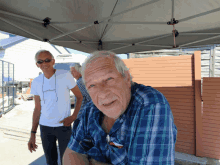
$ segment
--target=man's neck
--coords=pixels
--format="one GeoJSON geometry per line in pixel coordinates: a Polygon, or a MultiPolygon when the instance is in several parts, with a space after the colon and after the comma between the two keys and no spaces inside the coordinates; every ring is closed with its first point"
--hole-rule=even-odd
{"type": "Polygon", "coordinates": [[[110,118],[106,116],[104,116],[102,123],[102,125],[101,125],[105,132],[108,133],[109,133],[114,124],[116,120],[117,119],[110,118]]]}
{"type": "Polygon", "coordinates": [[[44,76],[48,79],[51,78],[56,71],[56,69],[54,69],[48,72],[44,72],[44,76]]]}

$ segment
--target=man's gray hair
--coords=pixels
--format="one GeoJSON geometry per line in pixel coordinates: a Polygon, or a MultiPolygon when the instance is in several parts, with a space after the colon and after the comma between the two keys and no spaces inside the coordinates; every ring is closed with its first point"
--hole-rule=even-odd
{"type": "Polygon", "coordinates": [[[74,67],[81,75],[81,65],[77,63],[74,65],[74,67]]]}
{"type": "MultiPolygon", "coordinates": [[[[120,57],[117,56],[114,52],[108,51],[96,51],[92,53],[91,52],[90,56],[88,56],[82,66],[82,73],[81,71],[83,81],[85,85],[85,75],[86,65],[90,63],[94,60],[100,57],[110,57],[114,59],[114,62],[115,66],[119,73],[122,73],[120,74],[124,77],[126,76],[124,72],[129,70],[125,64],[120,57]]],[[[132,77],[129,71],[131,84],[133,84],[132,77]]]]}
{"type": "Polygon", "coordinates": [[[54,56],[47,50],[39,50],[35,55],[35,60],[37,63],[37,57],[38,57],[40,53],[48,53],[52,58],[53,60],[54,58],[54,56]]]}

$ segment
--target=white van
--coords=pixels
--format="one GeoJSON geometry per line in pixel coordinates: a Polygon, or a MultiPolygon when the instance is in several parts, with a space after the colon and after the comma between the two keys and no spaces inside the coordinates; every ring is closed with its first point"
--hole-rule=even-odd
{"type": "MultiPolygon", "coordinates": [[[[85,55],[77,54],[60,54],[55,57],[55,63],[54,68],[57,69],[62,69],[70,71],[70,66],[74,66],[77,63],[81,65],[82,65],[82,64],[86,58],[86,56],[85,55]]],[[[74,105],[75,103],[75,96],[70,90],[71,105],[74,105]]]]}
{"type": "MultiPolygon", "coordinates": [[[[70,70],[70,66],[74,66],[76,63],[75,62],[71,63],[56,63],[55,61],[54,69],[65,70],[71,71],[70,70]]],[[[75,96],[72,92],[71,90],[70,92],[70,97],[71,105],[74,105],[75,103],[75,96]]],[[[75,80],[76,82],[76,79],[75,80]]]]}

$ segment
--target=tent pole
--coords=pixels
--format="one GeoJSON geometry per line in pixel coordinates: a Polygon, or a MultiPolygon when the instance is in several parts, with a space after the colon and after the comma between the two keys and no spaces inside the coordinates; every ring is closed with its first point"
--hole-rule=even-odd
{"type": "Polygon", "coordinates": [[[18,26],[0,17],[0,21],[1,20],[19,29],[37,38],[42,41],[43,39],[36,35],[26,30],[25,30],[18,26]]]}
{"type": "Polygon", "coordinates": [[[112,18],[117,16],[128,12],[139,8],[142,7],[146,6],[159,1],[160,0],[152,0],[152,1],[144,3],[138,6],[125,10],[116,14],[114,14],[108,17],[98,20],[93,23],[90,23],[78,29],[62,34],[55,37],[49,40],[52,41],[54,40],[62,37],[75,32],[80,31],[84,29],[94,25],[95,24],[99,24],[99,22],[103,22],[104,21],[112,18]]]}
{"type": "Polygon", "coordinates": [[[172,46],[164,45],[150,45],[146,44],[148,45],[140,44],[136,44],[134,45],[143,46],[150,46],[155,47],[168,48],[169,49],[170,48],[174,48],[172,46]]]}
{"type": "Polygon", "coordinates": [[[130,21],[122,22],[118,22],[115,21],[111,22],[101,22],[98,24],[156,24],[167,25],[167,22],[133,22],[135,21],[131,22],[130,21]]]}
{"type": "Polygon", "coordinates": [[[42,23],[42,20],[39,20],[27,17],[15,14],[4,11],[0,10],[0,14],[1,13],[12,16],[19,18],[20,18],[31,21],[35,22],[42,23]]]}
{"type": "Polygon", "coordinates": [[[172,0],[172,14],[171,19],[175,18],[174,17],[174,0],[172,0]]]}
{"type": "MultiPolygon", "coordinates": [[[[52,26],[51,24],[49,25],[58,31],[64,34],[65,33],[53,25],[52,26]]],[[[80,42],[80,41],[69,35],[66,36],[68,36],[74,40],[78,42],[80,42]]],[[[85,44],[85,42],[82,43],[82,44],[87,47],[89,46],[85,44]]],[[[60,41],[59,40],[59,42],[60,42],[60,41]]]]}
{"type": "Polygon", "coordinates": [[[181,35],[220,35],[220,33],[192,33],[194,32],[190,33],[183,33],[185,32],[181,33],[181,35]]]}
{"type": "Polygon", "coordinates": [[[205,12],[195,15],[184,18],[179,20],[179,22],[182,22],[187,21],[191,19],[192,19],[206,15],[216,12],[220,11],[220,8],[216,8],[218,9],[215,9],[205,12]]]}
{"type": "Polygon", "coordinates": [[[182,47],[187,45],[191,45],[192,44],[201,42],[213,39],[219,38],[220,36],[219,34],[218,36],[216,36],[208,38],[201,40],[196,41],[185,44],[179,46],[182,47]]]}
{"type": "Polygon", "coordinates": [[[209,73],[210,78],[211,77],[215,77],[215,47],[217,46],[214,45],[210,47],[210,58],[209,73]]]}
{"type": "Polygon", "coordinates": [[[112,51],[124,48],[136,45],[136,44],[140,44],[143,43],[148,42],[159,39],[164,38],[171,35],[172,34],[167,34],[165,35],[151,39],[148,40],[135,43],[126,45],[124,46],[113,49],[109,50],[112,51]]]}

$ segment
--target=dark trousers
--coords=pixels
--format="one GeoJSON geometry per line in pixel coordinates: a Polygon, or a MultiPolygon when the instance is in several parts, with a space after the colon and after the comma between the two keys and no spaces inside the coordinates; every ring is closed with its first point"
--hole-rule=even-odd
{"type": "Polygon", "coordinates": [[[58,140],[60,156],[61,163],[62,162],[62,158],[65,151],[67,147],[68,143],[70,139],[71,133],[71,126],[67,127],[63,126],[57,127],[51,127],[40,125],[41,138],[44,152],[45,154],[46,160],[48,165],[58,165],[58,157],[56,141],[58,140]]]}

